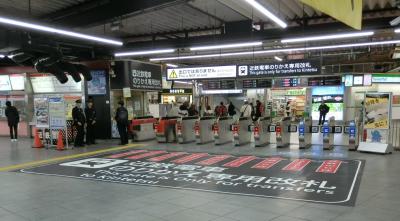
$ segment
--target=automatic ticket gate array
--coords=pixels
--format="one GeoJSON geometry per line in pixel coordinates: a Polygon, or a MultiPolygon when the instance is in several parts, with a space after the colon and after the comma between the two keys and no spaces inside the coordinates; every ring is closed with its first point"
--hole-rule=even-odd
{"type": "Polygon", "coordinates": [[[233,142],[233,134],[231,130],[231,126],[233,123],[233,118],[231,117],[221,117],[217,119],[213,125],[213,129],[214,139],[216,145],[220,145],[228,143],[233,142]]]}
{"type": "Polygon", "coordinates": [[[157,141],[160,143],[172,142],[176,142],[176,132],[175,128],[178,117],[164,117],[160,118],[159,122],[154,125],[155,128],[157,141]]]}
{"type": "Polygon", "coordinates": [[[270,130],[271,122],[271,118],[269,117],[262,117],[264,118],[259,118],[254,124],[253,132],[254,136],[254,145],[255,147],[259,147],[267,145],[270,143],[271,135],[270,130]]]}
{"type": "Polygon", "coordinates": [[[178,143],[186,143],[195,142],[196,140],[195,127],[196,121],[200,118],[197,116],[192,116],[188,117],[183,117],[177,120],[176,126],[176,130],[177,138],[178,143]]]}
{"type": "Polygon", "coordinates": [[[198,119],[195,123],[194,130],[195,128],[196,143],[199,144],[203,144],[213,142],[214,140],[213,126],[215,121],[215,117],[207,116],[206,117],[202,117],[198,119]]]}
{"type": "Polygon", "coordinates": [[[232,125],[232,132],[234,140],[234,142],[233,142],[235,146],[238,146],[250,143],[251,141],[252,130],[248,126],[252,124],[252,122],[251,118],[244,117],[240,117],[237,121],[237,122],[232,125]]]}
{"type": "Polygon", "coordinates": [[[154,125],[157,121],[157,119],[152,116],[145,116],[141,117],[137,117],[133,119],[132,120],[129,129],[130,134],[132,134],[134,142],[135,141],[143,141],[150,140],[156,138],[156,131],[154,131],[154,125]]]}
{"type": "Polygon", "coordinates": [[[290,144],[290,126],[291,118],[289,117],[285,117],[280,121],[276,123],[276,129],[275,127],[276,136],[276,144],[278,148],[288,147],[290,144]]]}

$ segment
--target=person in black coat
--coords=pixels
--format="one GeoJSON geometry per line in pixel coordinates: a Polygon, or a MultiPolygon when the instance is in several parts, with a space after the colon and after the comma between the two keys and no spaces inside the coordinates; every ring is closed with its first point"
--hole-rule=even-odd
{"type": "Polygon", "coordinates": [[[10,131],[10,137],[12,142],[17,141],[18,135],[18,125],[20,118],[19,120],[19,115],[18,111],[16,107],[12,106],[10,101],[6,101],[6,107],[5,114],[7,118],[10,131]]]}
{"type": "Polygon", "coordinates": [[[96,144],[95,141],[95,135],[96,117],[96,111],[94,107],[93,100],[91,99],[89,99],[87,105],[87,106],[85,109],[85,113],[87,125],[86,130],[86,144],[88,145],[92,144],[96,144]]]}
{"type": "Polygon", "coordinates": [[[85,145],[84,142],[84,138],[85,134],[84,129],[86,121],[86,120],[83,109],[81,107],[81,100],[76,100],[76,105],[73,109],[72,112],[72,114],[74,125],[77,131],[77,134],[75,138],[74,146],[77,147],[82,147],[85,145]]]}
{"type": "Polygon", "coordinates": [[[129,125],[128,113],[127,109],[124,107],[124,103],[125,102],[122,101],[118,102],[119,106],[117,109],[115,117],[117,124],[118,131],[120,135],[120,141],[121,139],[120,145],[124,145],[128,144],[128,123],[129,125]]]}

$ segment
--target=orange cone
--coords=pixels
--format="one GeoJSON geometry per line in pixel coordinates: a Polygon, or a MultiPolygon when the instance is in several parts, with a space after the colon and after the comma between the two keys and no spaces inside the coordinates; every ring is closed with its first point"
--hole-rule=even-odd
{"type": "Polygon", "coordinates": [[[34,132],[34,142],[32,148],[43,148],[44,146],[39,136],[38,130],[35,127],[34,132]]]}
{"type": "Polygon", "coordinates": [[[58,135],[58,136],[56,149],[60,151],[65,150],[64,146],[63,139],[62,131],[60,129],[58,135]]]}

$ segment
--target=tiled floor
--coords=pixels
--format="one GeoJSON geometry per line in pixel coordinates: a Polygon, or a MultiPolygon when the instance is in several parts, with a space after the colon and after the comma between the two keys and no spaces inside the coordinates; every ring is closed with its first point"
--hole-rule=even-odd
{"type": "MultiPolygon", "coordinates": [[[[112,220],[165,221],[196,220],[203,221],[207,220],[218,221],[256,221],[260,220],[287,221],[297,221],[312,220],[319,221],[332,220],[337,221],[376,220],[381,221],[400,220],[400,190],[399,186],[400,154],[396,152],[390,155],[380,155],[352,152],[348,152],[343,148],[336,148],[332,151],[320,151],[318,147],[308,150],[300,151],[293,149],[277,150],[273,147],[253,148],[249,146],[235,147],[228,145],[221,146],[188,144],[184,145],[171,144],[167,145],[160,145],[153,142],[147,142],[142,148],[194,151],[216,153],[271,155],[279,154],[296,157],[300,156],[353,159],[365,159],[366,163],[355,207],[348,207],[284,200],[184,190],[119,184],[50,176],[46,176],[7,172],[0,173],[0,220],[8,221],[19,220],[23,221],[30,220],[51,221],[66,220],[71,221],[112,220]]],[[[11,146],[9,141],[5,138],[0,138],[0,166],[4,166],[88,151],[111,146],[112,142],[94,147],[58,152],[54,150],[39,149],[31,149],[31,140],[20,140],[18,146],[11,146]]]]}

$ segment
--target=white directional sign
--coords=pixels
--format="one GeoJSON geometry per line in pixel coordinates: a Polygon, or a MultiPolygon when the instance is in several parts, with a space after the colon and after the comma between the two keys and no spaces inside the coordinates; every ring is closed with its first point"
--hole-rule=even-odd
{"type": "Polygon", "coordinates": [[[231,78],[235,78],[236,76],[237,69],[235,65],[230,65],[232,66],[214,66],[206,67],[184,68],[179,68],[167,69],[167,80],[183,80],[202,79],[231,78]]]}

